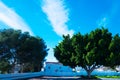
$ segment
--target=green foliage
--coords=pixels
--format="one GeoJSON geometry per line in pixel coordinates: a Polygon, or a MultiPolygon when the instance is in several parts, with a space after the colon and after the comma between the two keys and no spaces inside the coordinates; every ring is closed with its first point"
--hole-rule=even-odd
{"type": "Polygon", "coordinates": [[[0,73],[3,73],[1,74],[5,73],[9,73],[9,68],[10,70],[11,66],[9,62],[10,61],[8,61],[4,59],[0,60],[0,73]]]}
{"type": "Polygon", "coordinates": [[[45,61],[45,57],[47,56],[47,52],[48,50],[46,45],[45,44],[44,40],[39,37],[30,36],[28,32],[26,32],[22,33],[21,30],[5,29],[4,30],[0,30],[0,61],[1,59],[5,59],[5,60],[10,62],[12,66],[13,69],[14,65],[18,64],[23,65],[24,63],[24,67],[25,66],[29,64],[33,65],[32,68],[33,70],[31,71],[40,71],[40,70],[42,66],[44,61],[45,61]],[[36,66],[37,70],[35,68],[36,66]]]}
{"type": "Polygon", "coordinates": [[[119,60],[120,56],[120,38],[118,34],[116,34],[113,38],[113,39],[110,44],[109,49],[111,53],[108,59],[109,63],[108,62],[109,66],[110,66],[114,68],[115,65],[118,66],[120,65],[120,58],[119,60]]]}
{"type": "Polygon", "coordinates": [[[90,75],[90,73],[96,68],[100,67],[101,65],[106,66],[112,67],[113,66],[120,65],[120,37],[117,35],[113,37],[112,38],[112,33],[109,32],[108,29],[103,28],[99,29],[99,28],[95,30],[90,32],[91,33],[83,35],[79,33],[78,33],[74,35],[70,38],[70,36],[69,35],[65,36],[63,36],[63,41],[57,45],[54,49],[54,55],[58,60],[60,62],[64,65],[67,65],[73,68],[74,67],[78,65],[82,67],[87,71],[89,77],[90,75]]]}
{"type": "Polygon", "coordinates": [[[98,78],[109,78],[116,79],[120,79],[120,76],[95,76],[98,78]]]}

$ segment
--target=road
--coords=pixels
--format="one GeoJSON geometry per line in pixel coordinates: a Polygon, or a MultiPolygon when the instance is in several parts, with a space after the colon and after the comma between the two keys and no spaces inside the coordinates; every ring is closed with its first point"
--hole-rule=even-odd
{"type": "Polygon", "coordinates": [[[120,80],[120,79],[107,78],[95,79],[82,79],[79,77],[43,77],[39,78],[33,78],[28,80],[120,80]]]}
{"type": "Polygon", "coordinates": [[[42,77],[38,78],[34,78],[28,80],[79,80],[79,77],[42,77]]]}

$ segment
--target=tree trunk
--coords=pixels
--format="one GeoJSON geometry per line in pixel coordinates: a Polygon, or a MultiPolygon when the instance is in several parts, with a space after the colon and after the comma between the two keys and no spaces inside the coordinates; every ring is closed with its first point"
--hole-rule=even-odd
{"type": "Polygon", "coordinates": [[[90,70],[85,71],[87,72],[88,79],[89,78],[91,78],[91,75],[92,71],[90,70]]]}
{"type": "Polygon", "coordinates": [[[95,66],[86,66],[85,69],[87,73],[88,78],[91,78],[91,74],[92,72],[95,68],[95,66]]]}
{"type": "Polygon", "coordinates": [[[23,73],[24,64],[23,63],[19,66],[21,66],[20,71],[20,73],[23,73]]]}

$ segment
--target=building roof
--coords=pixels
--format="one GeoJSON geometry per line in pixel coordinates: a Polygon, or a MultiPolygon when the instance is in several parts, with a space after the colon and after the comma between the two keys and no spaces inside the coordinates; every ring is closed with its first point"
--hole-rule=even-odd
{"type": "Polygon", "coordinates": [[[62,63],[56,62],[46,62],[46,64],[57,64],[62,65],[62,63]]]}

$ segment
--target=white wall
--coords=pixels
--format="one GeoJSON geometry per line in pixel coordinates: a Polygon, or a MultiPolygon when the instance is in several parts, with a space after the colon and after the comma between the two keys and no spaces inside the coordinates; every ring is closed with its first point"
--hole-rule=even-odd
{"type": "Polygon", "coordinates": [[[47,72],[72,72],[72,68],[71,68],[68,66],[63,66],[62,64],[54,62],[47,62],[45,65],[47,66],[44,66],[44,71],[47,72]]]}

